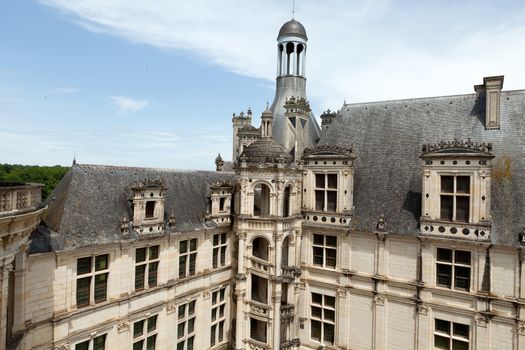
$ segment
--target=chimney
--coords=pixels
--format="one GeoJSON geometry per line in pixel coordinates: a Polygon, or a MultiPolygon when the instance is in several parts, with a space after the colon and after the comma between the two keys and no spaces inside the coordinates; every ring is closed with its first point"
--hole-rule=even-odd
{"type": "Polygon", "coordinates": [[[475,85],[474,88],[476,92],[480,93],[485,92],[486,98],[485,128],[488,130],[493,129],[500,129],[500,95],[503,85],[504,77],[502,74],[501,76],[483,77],[483,85],[475,85]]]}

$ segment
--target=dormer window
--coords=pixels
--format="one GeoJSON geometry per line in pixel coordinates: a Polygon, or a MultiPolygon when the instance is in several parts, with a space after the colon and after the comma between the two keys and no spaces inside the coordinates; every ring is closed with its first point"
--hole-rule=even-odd
{"type": "Polygon", "coordinates": [[[315,174],[315,180],[316,184],[315,189],[315,207],[316,211],[335,212],[337,208],[337,174],[315,174]]]}
{"type": "Polygon", "coordinates": [[[232,183],[228,182],[219,182],[221,183],[216,183],[210,186],[211,193],[210,200],[211,208],[210,212],[212,220],[219,225],[229,225],[231,222],[232,196],[233,192],[233,187],[232,183]]]}
{"type": "Polygon", "coordinates": [[[423,174],[422,215],[420,221],[422,233],[426,234],[456,238],[480,240],[489,240],[490,228],[490,178],[491,166],[490,162],[493,157],[491,144],[477,144],[469,140],[465,141],[454,140],[431,145],[424,145],[421,157],[423,161],[423,174]]]}
{"type": "Polygon", "coordinates": [[[132,208],[133,226],[134,230],[141,234],[149,234],[162,232],[164,229],[164,204],[166,187],[161,179],[146,179],[132,187],[133,195],[131,206],[132,208]]]}
{"type": "Polygon", "coordinates": [[[154,218],[155,207],[156,203],[155,201],[147,201],[146,204],[145,218],[148,219],[154,218]]]}

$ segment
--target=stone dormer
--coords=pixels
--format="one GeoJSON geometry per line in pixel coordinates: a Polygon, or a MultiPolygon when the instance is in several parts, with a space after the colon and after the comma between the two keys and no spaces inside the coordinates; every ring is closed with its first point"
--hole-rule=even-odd
{"type": "Polygon", "coordinates": [[[309,103],[305,98],[293,96],[285,100],[285,117],[287,118],[288,124],[294,135],[294,145],[291,150],[290,153],[294,160],[299,158],[303,152],[304,148],[308,146],[307,141],[307,135],[309,135],[309,131],[312,126],[309,123],[309,118],[311,113],[311,109],[309,103]]]}
{"type": "Polygon", "coordinates": [[[433,235],[444,237],[486,241],[490,240],[491,218],[490,204],[491,200],[491,161],[494,157],[491,143],[474,143],[469,138],[466,142],[457,140],[423,145],[421,157],[422,161],[422,215],[420,221],[421,230],[422,234],[433,235]]]}
{"type": "Polygon", "coordinates": [[[500,129],[500,97],[503,86],[504,76],[502,75],[500,76],[483,77],[483,84],[474,86],[476,92],[485,94],[485,129],[500,129]]]}
{"type": "Polygon", "coordinates": [[[337,146],[326,145],[305,149],[302,159],[303,163],[303,197],[302,210],[308,222],[327,225],[349,226],[353,209],[353,185],[354,163],[357,157],[353,148],[337,146]]]}
{"type": "Polygon", "coordinates": [[[158,179],[146,179],[132,187],[133,194],[132,203],[132,228],[140,234],[149,234],[164,232],[164,219],[165,197],[166,186],[162,180],[158,179]]]}
{"type": "Polygon", "coordinates": [[[232,195],[234,187],[232,183],[228,182],[221,182],[213,184],[211,187],[210,185],[211,195],[211,219],[216,222],[217,225],[222,226],[227,226],[231,224],[232,200],[232,195]]]}

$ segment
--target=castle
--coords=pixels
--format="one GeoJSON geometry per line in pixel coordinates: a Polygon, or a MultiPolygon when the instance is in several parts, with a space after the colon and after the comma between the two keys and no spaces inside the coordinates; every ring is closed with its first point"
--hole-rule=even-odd
{"type": "Polygon", "coordinates": [[[502,91],[503,76],[485,77],[472,94],[344,105],[336,112],[323,112],[319,126],[307,100],[305,71],[308,40],[305,28],[295,19],[284,24],[278,33],[276,94],[273,103],[262,114],[259,128],[252,125],[252,111],[233,116],[233,163],[217,156],[216,171],[191,171],[74,164],[46,202],[47,210],[40,202],[38,185],[0,184],[0,230],[3,244],[0,313],[0,345],[10,349],[60,350],[145,349],[339,349],[344,350],[525,349],[525,199],[525,91],[502,91]]]}

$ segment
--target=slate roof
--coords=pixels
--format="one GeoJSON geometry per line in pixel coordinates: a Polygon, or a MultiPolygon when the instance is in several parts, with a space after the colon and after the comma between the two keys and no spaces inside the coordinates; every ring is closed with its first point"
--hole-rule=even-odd
{"type": "Polygon", "coordinates": [[[494,155],[491,194],[492,229],[491,238],[493,243],[511,245],[517,244],[519,234],[524,232],[525,223],[525,90],[501,92],[501,130],[485,130],[485,93],[367,103],[347,104],[342,107],[330,128],[323,132],[319,144],[354,145],[359,157],[355,164],[354,195],[355,215],[353,224],[355,229],[373,231],[380,215],[384,213],[388,231],[403,234],[417,234],[419,230],[419,219],[421,215],[421,192],[422,186],[420,157],[423,144],[456,139],[463,140],[470,138],[474,142],[492,142],[494,155]]]}
{"type": "Polygon", "coordinates": [[[181,171],[177,170],[77,164],[73,166],[48,198],[48,210],[43,220],[47,229],[41,229],[34,232],[35,244],[33,250],[41,251],[45,246],[53,250],[115,242],[121,240],[120,221],[125,217],[132,220],[130,201],[132,194],[131,189],[134,184],[145,179],[163,179],[167,188],[165,198],[165,220],[172,212],[176,217],[176,231],[187,231],[205,227],[201,220],[208,207],[209,186],[216,182],[227,180],[233,180],[234,174],[227,172],[195,171],[181,171]],[[47,237],[44,243],[42,237],[47,237]]]}

